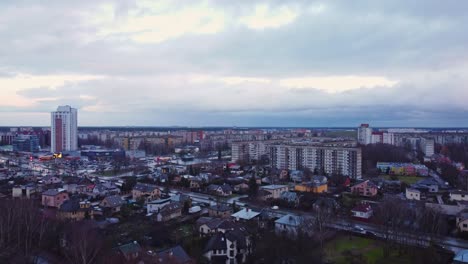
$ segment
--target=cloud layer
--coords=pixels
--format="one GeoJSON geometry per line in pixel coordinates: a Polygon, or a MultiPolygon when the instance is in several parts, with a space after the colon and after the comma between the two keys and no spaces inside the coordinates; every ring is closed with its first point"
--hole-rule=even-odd
{"type": "Polygon", "coordinates": [[[276,126],[354,126],[363,121],[383,126],[466,126],[468,122],[468,74],[468,29],[468,3],[432,1],[352,1],[215,1],[58,1],[43,4],[24,1],[0,1],[0,98],[0,125],[48,125],[48,113],[61,104],[70,104],[80,109],[80,125],[101,125],[276,126]]]}

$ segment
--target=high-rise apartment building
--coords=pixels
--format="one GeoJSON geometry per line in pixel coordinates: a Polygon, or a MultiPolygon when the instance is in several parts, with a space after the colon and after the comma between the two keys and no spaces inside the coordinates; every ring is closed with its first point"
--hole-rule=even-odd
{"type": "Polygon", "coordinates": [[[355,142],[332,142],[328,143],[312,142],[296,143],[287,141],[257,141],[233,142],[232,147],[232,161],[235,162],[239,160],[249,161],[258,160],[264,155],[268,155],[270,162],[272,166],[279,169],[296,170],[301,170],[306,168],[319,173],[334,174],[338,174],[357,179],[362,178],[362,156],[361,149],[357,147],[355,142]]]}
{"type": "Polygon", "coordinates": [[[51,151],[55,153],[65,151],[74,151],[78,149],[78,139],[77,110],[68,105],[66,106],[59,106],[56,111],[51,113],[51,151]]]}
{"type": "Polygon", "coordinates": [[[367,145],[372,143],[372,132],[373,132],[372,128],[369,127],[369,124],[361,124],[361,125],[358,129],[358,142],[363,145],[367,145]]]}

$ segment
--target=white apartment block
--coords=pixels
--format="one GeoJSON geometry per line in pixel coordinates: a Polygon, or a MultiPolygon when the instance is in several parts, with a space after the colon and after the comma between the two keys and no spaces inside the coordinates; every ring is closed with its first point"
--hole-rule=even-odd
{"type": "Polygon", "coordinates": [[[369,127],[369,124],[361,124],[361,125],[358,129],[358,142],[363,145],[367,145],[372,143],[372,128],[369,127]]]}
{"type": "Polygon", "coordinates": [[[332,174],[339,174],[353,178],[358,179],[362,178],[362,156],[361,149],[357,147],[346,147],[307,145],[271,144],[269,147],[270,161],[273,166],[279,169],[296,170],[307,168],[313,171],[316,170],[321,173],[332,174]]]}
{"type": "Polygon", "coordinates": [[[78,149],[78,135],[77,114],[77,110],[67,105],[68,106],[59,106],[56,111],[51,113],[51,151],[54,152],[70,151],[74,151],[78,149]]]}

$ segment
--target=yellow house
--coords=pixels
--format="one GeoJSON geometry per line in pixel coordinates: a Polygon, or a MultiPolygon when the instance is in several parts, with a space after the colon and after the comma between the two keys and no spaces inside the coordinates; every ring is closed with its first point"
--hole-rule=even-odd
{"type": "Polygon", "coordinates": [[[319,193],[323,193],[328,191],[328,186],[327,182],[328,182],[327,178],[324,176],[312,176],[312,181],[299,184],[295,186],[295,191],[302,192],[319,193]]]}

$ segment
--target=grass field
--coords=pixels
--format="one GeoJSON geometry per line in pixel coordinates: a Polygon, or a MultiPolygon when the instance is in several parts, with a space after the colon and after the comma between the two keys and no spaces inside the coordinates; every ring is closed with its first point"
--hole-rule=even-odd
{"type": "MultiPolygon", "coordinates": [[[[424,177],[412,176],[400,176],[396,177],[402,182],[403,182],[409,185],[414,184],[414,183],[423,179],[424,179],[424,177]]],[[[379,177],[387,180],[391,180],[391,176],[389,175],[383,175],[379,177]]]]}
{"type": "Polygon", "coordinates": [[[355,263],[366,263],[370,264],[381,263],[410,263],[409,258],[404,256],[399,257],[395,254],[389,257],[384,257],[382,242],[360,237],[350,236],[341,236],[329,242],[325,246],[325,252],[327,260],[339,264],[343,264],[352,262],[355,263]]]}

